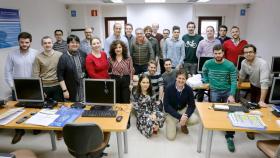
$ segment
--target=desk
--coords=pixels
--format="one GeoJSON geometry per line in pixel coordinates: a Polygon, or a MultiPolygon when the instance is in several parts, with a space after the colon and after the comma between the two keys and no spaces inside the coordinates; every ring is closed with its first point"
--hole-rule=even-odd
{"type": "Polygon", "coordinates": [[[198,112],[200,116],[201,122],[199,131],[199,135],[197,148],[197,152],[201,153],[202,138],[203,134],[203,130],[204,128],[208,130],[207,139],[206,151],[205,156],[206,158],[210,158],[211,148],[213,135],[213,131],[229,131],[250,132],[254,132],[258,133],[262,132],[269,133],[279,133],[280,129],[276,123],[277,118],[271,113],[270,108],[262,108],[258,110],[261,111],[263,115],[262,119],[267,126],[266,130],[256,130],[241,128],[234,127],[232,126],[230,121],[227,117],[227,112],[221,111],[215,111],[209,108],[212,104],[213,103],[205,102],[201,103],[197,102],[196,105],[198,112]],[[221,123],[220,125],[220,120],[224,120],[222,125],[221,123]]]}
{"type": "MultiPolygon", "coordinates": [[[[124,153],[128,153],[127,134],[127,125],[130,113],[132,108],[130,104],[116,104],[115,107],[117,107],[118,113],[117,115],[122,115],[123,117],[122,121],[120,122],[116,122],[115,118],[111,118],[91,117],[80,117],[73,123],[84,123],[93,122],[100,126],[103,131],[106,132],[116,132],[117,138],[118,150],[118,154],[119,158],[123,158],[123,149],[122,138],[122,134],[123,132],[124,142],[124,153]]],[[[55,135],[54,131],[61,131],[62,127],[40,126],[26,124],[22,123],[20,124],[16,124],[16,121],[24,116],[28,115],[32,112],[39,111],[42,109],[26,108],[25,109],[25,110],[23,114],[22,114],[14,120],[7,124],[2,126],[0,126],[0,128],[13,129],[21,129],[36,130],[40,130],[51,131],[50,134],[51,138],[52,148],[54,150],[56,150],[56,146],[55,135]]],[[[15,101],[11,101],[6,104],[7,108],[1,109],[0,108],[0,113],[8,108],[12,108],[16,103],[15,101]]],[[[72,104],[70,103],[64,103],[64,105],[69,106],[72,104]]],[[[59,107],[63,104],[59,103],[59,107]]]]}

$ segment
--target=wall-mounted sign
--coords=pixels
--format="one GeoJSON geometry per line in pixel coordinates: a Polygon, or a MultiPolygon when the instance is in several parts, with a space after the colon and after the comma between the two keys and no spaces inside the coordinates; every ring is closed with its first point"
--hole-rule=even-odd
{"type": "Polygon", "coordinates": [[[246,9],[241,9],[240,12],[240,16],[246,16],[246,9]]]}
{"type": "Polygon", "coordinates": [[[91,10],[91,16],[98,16],[97,11],[98,10],[93,9],[95,10],[91,10]]]}
{"type": "Polygon", "coordinates": [[[76,17],[77,15],[77,11],[75,10],[71,10],[71,17],[76,17]]]}

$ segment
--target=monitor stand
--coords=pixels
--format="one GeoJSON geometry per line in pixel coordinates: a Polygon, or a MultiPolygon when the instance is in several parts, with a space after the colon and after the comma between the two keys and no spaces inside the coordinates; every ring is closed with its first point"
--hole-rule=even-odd
{"type": "Polygon", "coordinates": [[[106,111],[107,110],[111,110],[112,108],[112,106],[100,105],[95,105],[91,107],[90,110],[102,110],[106,111]]]}

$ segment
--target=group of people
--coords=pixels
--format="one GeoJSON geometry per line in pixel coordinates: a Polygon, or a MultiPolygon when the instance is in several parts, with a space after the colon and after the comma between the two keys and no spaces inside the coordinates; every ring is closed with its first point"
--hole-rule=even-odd
{"type": "MultiPolygon", "coordinates": [[[[211,25],[206,28],[206,39],[195,33],[196,24],[191,21],[186,24],[188,33],[180,39],[180,27],[173,25],[171,38],[169,29],[163,29],[163,34],[158,33],[159,25],[155,23],[150,26],[135,29],[135,35],[132,34],[133,30],[132,24],[125,24],[125,36],[121,35],[122,25],[116,22],[113,27],[113,34],[106,38],[103,49],[100,38],[93,36],[93,28],[84,28],[85,39],[81,41],[76,35],[69,35],[66,41],[62,40],[63,30],[55,30],[56,43],[47,35],[40,40],[44,51],[40,53],[30,47],[32,40],[32,35],[24,31],[18,35],[19,48],[8,55],[5,67],[5,80],[13,92],[13,77],[36,77],[42,79],[45,97],[59,101],[68,100],[74,102],[82,102],[84,97],[82,83],[84,78],[103,79],[116,79],[116,103],[132,103],[137,119],[136,126],[141,133],[148,138],[157,133],[165,122],[166,130],[166,137],[170,140],[174,140],[177,132],[177,125],[179,125],[182,132],[188,134],[187,125],[198,120],[194,115],[195,105],[195,98],[191,87],[186,84],[188,77],[197,73],[197,65],[199,57],[215,57],[205,62],[202,69],[203,82],[210,85],[211,102],[235,102],[235,98],[237,83],[237,74],[236,66],[238,55],[244,55],[246,59],[242,63],[238,81],[242,82],[248,75],[252,90],[251,95],[252,101],[257,102],[264,108],[271,81],[270,72],[267,62],[256,56],[256,47],[245,40],[241,40],[239,28],[235,25],[231,29],[231,38],[226,36],[228,28],[224,25],[219,26],[218,38],[214,38],[215,30],[211,25]],[[131,87],[135,75],[140,76],[134,92],[131,87]]],[[[233,152],[235,148],[233,140],[234,132],[227,131],[226,136],[229,151],[233,152]]],[[[16,133],[12,143],[19,142],[23,131],[16,133]]],[[[253,138],[253,133],[248,133],[248,138],[253,138]]]]}

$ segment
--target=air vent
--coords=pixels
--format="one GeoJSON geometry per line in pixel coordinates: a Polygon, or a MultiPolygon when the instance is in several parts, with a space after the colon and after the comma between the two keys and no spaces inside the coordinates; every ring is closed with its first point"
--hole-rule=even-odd
{"type": "Polygon", "coordinates": [[[194,3],[198,1],[199,0],[187,0],[188,3],[194,3]]]}

